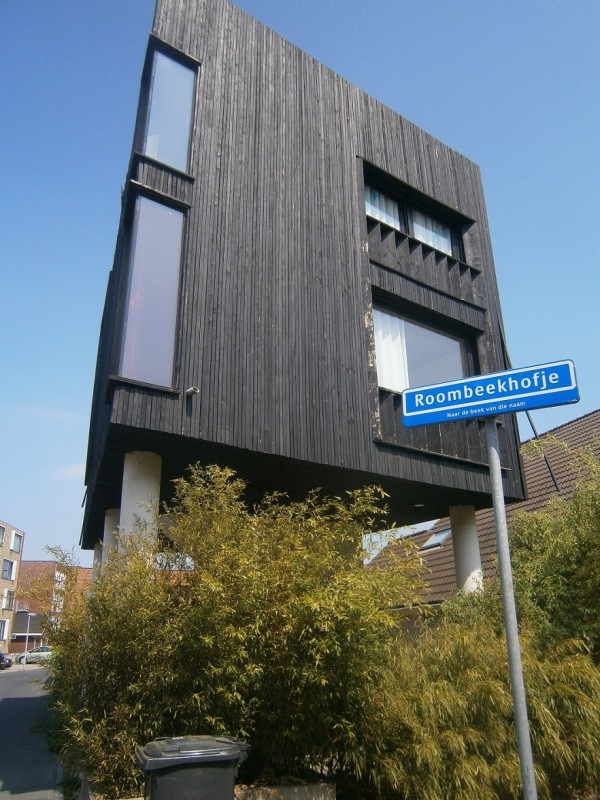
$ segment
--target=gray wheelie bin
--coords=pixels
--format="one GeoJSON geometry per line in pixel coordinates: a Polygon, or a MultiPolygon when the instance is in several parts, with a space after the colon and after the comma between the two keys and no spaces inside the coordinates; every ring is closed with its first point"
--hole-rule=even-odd
{"type": "Polygon", "coordinates": [[[146,774],[144,800],[233,800],[236,773],[239,764],[245,757],[249,748],[247,744],[232,737],[192,736],[158,738],[142,747],[136,749],[137,761],[146,774]]]}

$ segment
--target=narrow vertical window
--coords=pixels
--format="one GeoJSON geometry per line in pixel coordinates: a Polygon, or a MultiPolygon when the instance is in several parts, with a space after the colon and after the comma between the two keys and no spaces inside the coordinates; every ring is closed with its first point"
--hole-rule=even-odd
{"type": "Polygon", "coordinates": [[[120,375],[134,380],[167,387],[172,387],[173,375],[183,226],[183,216],[182,212],[145,197],[137,197],[129,269],[129,277],[120,365],[120,375]]]}
{"type": "Polygon", "coordinates": [[[7,580],[14,580],[14,572],[15,562],[11,561],[7,559],[3,559],[2,566],[2,571],[1,575],[2,579],[7,580]]]}
{"type": "Polygon", "coordinates": [[[147,155],[167,165],[183,171],[189,171],[189,150],[194,102],[196,71],[168,57],[160,52],[155,52],[154,56],[147,123],[143,152],[147,155]]]}

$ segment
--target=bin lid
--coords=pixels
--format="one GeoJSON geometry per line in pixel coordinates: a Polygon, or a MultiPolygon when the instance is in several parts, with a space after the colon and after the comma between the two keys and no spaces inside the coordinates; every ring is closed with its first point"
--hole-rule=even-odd
{"type": "Polygon", "coordinates": [[[195,736],[169,737],[158,738],[142,747],[136,748],[136,758],[141,767],[145,770],[161,769],[180,764],[188,764],[200,762],[239,761],[241,756],[240,747],[228,737],[218,737],[197,735],[195,736]]]}

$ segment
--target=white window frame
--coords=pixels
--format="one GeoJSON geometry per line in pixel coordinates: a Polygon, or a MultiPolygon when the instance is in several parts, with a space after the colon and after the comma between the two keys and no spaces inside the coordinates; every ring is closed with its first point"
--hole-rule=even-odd
{"type": "Polygon", "coordinates": [[[7,580],[14,581],[15,575],[16,562],[5,558],[2,564],[2,579],[7,580]],[[5,564],[10,564],[10,577],[5,577],[4,574],[5,568],[5,564]]]}
{"type": "Polygon", "coordinates": [[[13,589],[4,588],[2,602],[2,610],[7,610],[11,611],[14,609],[15,599],[15,593],[13,589]],[[12,604],[8,603],[9,594],[12,598],[12,604]]]}
{"type": "Polygon", "coordinates": [[[11,540],[11,544],[10,551],[16,553],[21,554],[23,545],[23,538],[24,538],[22,534],[18,532],[13,530],[11,540]],[[19,547],[15,549],[15,542],[18,538],[19,542],[19,547]]]}
{"type": "Polygon", "coordinates": [[[7,637],[8,625],[8,620],[4,619],[0,619],[0,641],[6,641],[7,637]]]}
{"type": "Polygon", "coordinates": [[[0,545],[1,547],[4,543],[5,533],[6,530],[4,526],[0,525],[0,545]]]}

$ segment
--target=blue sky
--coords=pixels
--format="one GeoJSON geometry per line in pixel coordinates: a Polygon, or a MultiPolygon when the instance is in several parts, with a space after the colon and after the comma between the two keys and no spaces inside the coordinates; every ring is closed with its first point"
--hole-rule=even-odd
{"type": "MultiPolygon", "coordinates": [[[[378,99],[481,166],[507,337],[514,367],[573,358],[582,396],[579,404],[534,412],[533,420],[540,433],[600,407],[598,308],[600,295],[598,256],[592,246],[600,231],[600,2],[587,0],[381,0],[240,0],[239,6],[378,99]]],[[[25,559],[47,558],[44,546],[78,547],[84,494],[83,473],[99,325],[120,213],[120,195],[129,157],[142,64],[155,0],[32,0],[20,2],[3,2],[0,18],[1,301],[0,374],[0,518],[26,531],[25,559]]],[[[532,430],[521,420],[524,439],[532,430]]]]}

